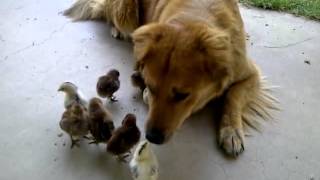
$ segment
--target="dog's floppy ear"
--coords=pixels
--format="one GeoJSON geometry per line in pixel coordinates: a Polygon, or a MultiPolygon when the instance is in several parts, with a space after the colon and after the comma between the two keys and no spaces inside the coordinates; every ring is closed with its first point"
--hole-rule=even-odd
{"type": "Polygon", "coordinates": [[[139,60],[143,59],[146,55],[149,49],[151,48],[153,40],[153,32],[151,31],[152,27],[151,26],[153,25],[145,25],[136,30],[132,35],[132,39],[134,44],[134,55],[137,60],[139,60]]]}
{"type": "Polygon", "coordinates": [[[147,57],[152,55],[152,53],[156,50],[155,46],[164,38],[165,34],[169,32],[174,28],[169,25],[165,24],[154,23],[150,23],[152,24],[145,25],[139,28],[131,35],[134,45],[134,56],[136,60],[136,70],[143,68],[144,62],[147,58],[147,57]]]}
{"type": "Polygon", "coordinates": [[[134,55],[136,62],[135,66],[135,70],[141,71],[143,69],[144,61],[148,55],[151,52],[153,44],[154,43],[158,40],[157,39],[161,38],[161,33],[154,31],[157,29],[154,27],[158,25],[154,24],[149,24],[151,25],[146,25],[139,28],[131,35],[134,45],[134,55]]]}
{"type": "Polygon", "coordinates": [[[227,33],[217,29],[211,28],[203,28],[200,38],[200,46],[199,44],[200,51],[206,54],[206,58],[204,64],[205,71],[207,72],[212,79],[216,82],[219,89],[223,89],[228,83],[230,78],[232,77],[232,73],[230,65],[232,51],[231,53],[231,42],[230,38],[227,33]]]}
{"type": "MultiPolygon", "coordinates": [[[[207,53],[214,52],[212,51],[216,52],[220,50],[223,51],[223,50],[227,50],[229,49],[231,44],[231,40],[228,34],[225,32],[221,30],[216,29],[218,28],[203,27],[199,39],[200,40],[199,47],[200,49],[206,51],[207,53]]],[[[222,52],[220,53],[224,53],[226,52],[222,52]]]]}

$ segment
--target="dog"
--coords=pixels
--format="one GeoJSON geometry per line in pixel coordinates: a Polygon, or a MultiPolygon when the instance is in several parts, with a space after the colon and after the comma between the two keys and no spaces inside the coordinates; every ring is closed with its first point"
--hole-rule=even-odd
{"type": "Polygon", "coordinates": [[[245,128],[250,127],[258,130],[261,121],[271,119],[273,110],[277,110],[278,100],[271,95],[270,89],[262,77],[258,67],[247,55],[245,34],[243,22],[239,11],[238,2],[234,0],[138,0],[130,4],[134,0],[113,0],[121,4],[127,3],[128,6],[116,9],[109,9],[109,0],[79,0],[80,5],[71,7],[66,14],[82,19],[90,19],[103,18],[115,24],[117,29],[127,35],[130,34],[134,48],[135,70],[141,74],[148,90],[149,113],[145,124],[147,140],[155,144],[165,144],[189,116],[203,108],[209,102],[223,96],[223,110],[220,124],[218,130],[218,143],[226,154],[236,157],[244,151],[245,128]],[[122,11],[118,14],[126,14],[129,9],[135,9],[136,15],[128,17],[124,16],[118,17],[106,15],[106,11],[122,11]],[[118,20],[140,22],[126,29],[126,23],[119,23],[118,20]]]}

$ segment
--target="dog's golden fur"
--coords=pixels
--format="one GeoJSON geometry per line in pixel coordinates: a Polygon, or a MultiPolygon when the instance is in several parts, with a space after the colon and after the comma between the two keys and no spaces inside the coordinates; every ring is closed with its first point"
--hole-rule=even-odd
{"type": "Polygon", "coordinates": [[[116,38],[121,38],[128,39],[133,31],[138,28],[140,22],[139,11],[139,7],[138,0],[79,0],[73,4],[70,8],[64,11],[64,15],[68,16],[72,18],[76,21],[83,20],[93,20],[102,19],[112,24],[111,35],[116,38]]]}
{"type": "MultiPolygon", "coordinates": [[[[141,73],[149,90],[149,113],[146,128],[147,132],[155,130],[164,136],[163,142],[155,142],[162,143],[169,139],[176,129],[193,113],[201,109],[210,101],[224,94],[224,101],[223,114],[219,129],[219,143],[226,153],[235,156],[244,151],[244,127],[258,128],[259,122],[256,118],[268,119],[272,118],[269,110],[276,109],[276,100],[270,94],[269,90],[265,85],[257,67],[247,56],[243,23],[239,11],[237,0],[141,0],[131,9],[138,9],[140,27],[133,32],[132,37],[134,44],[134,54],[136,61],[136,70],[141,73]]],[[[108,7],[109,0],[79,0],[83,1],[105,4],[104,8],[93,6],[81,15],[78,10],[68,13],[77,16],[91,17],[87,14],[99,14],[115,10],[108,7]]],[[[126,23],[118,24],[113,20],[118,29],[125,28],[126,23]]],[[[135,29],[136,24],[127,28],[126,33],[131,32],[135,29]]],[[[124,14],[128,7],[116,10],[124,14]]],[[[108,19],[118,19],[114,13],[108,19]]],[[[121,19],[125,21],[139,21],[130,19],[121,19]]],[[[114,0],[127,2],[130,0],[114,0]]]]}

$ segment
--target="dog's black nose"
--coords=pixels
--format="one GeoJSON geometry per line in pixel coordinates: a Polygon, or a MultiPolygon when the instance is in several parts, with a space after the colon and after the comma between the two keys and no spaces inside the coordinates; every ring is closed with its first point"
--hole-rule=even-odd
{"type": "Polygon", "coordinates": [[[164,134],[160,131],[156,129],[150,129],[152,130],[147,130],[146,135],[146,139],[152,143],[157,144],[163,144],[165,140],[165,138],[164,134]]]}

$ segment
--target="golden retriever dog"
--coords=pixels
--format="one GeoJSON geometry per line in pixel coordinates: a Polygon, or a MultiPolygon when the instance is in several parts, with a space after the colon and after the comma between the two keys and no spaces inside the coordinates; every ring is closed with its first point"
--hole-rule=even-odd
{"type": "Polygon", "coordinates": [[[123,34],[130,34],[134,45],[134,56],[136,60],[136,69],[143,78],[149,94],[148,98],[149,108],[148,118],[145,125],[146,131],[146,137],[151,143],[160,144],[167,142],[174,133],[189,116],[201,109],[210,101],[222,96],[224,99],[222,117],[218,132],[218,143],[228,155],[237,156],[244,151],[244,131],[247,127],[258,128],[261,120],[272,119],[271,112],[276,109],[277,100],[270,95],[270,88],[266,87],[257,66],[249,58],[246,51],[245,32],[238,5],[237,0],[107,0],[79,0],[71,9],[67,10],[70,16],[79,19],[97,19],[103,18],[111,22],[123,34]]]}

